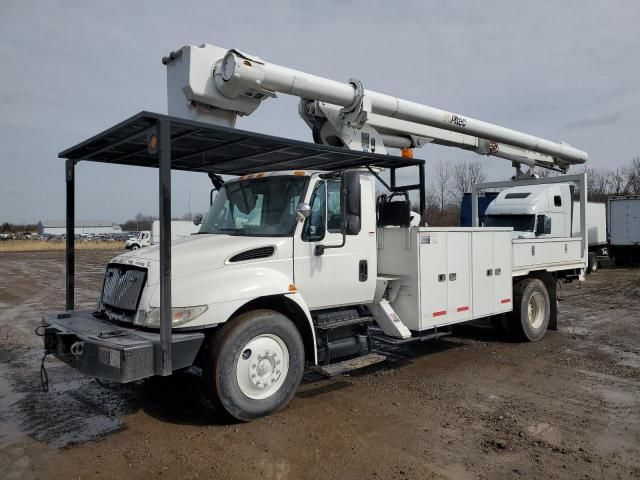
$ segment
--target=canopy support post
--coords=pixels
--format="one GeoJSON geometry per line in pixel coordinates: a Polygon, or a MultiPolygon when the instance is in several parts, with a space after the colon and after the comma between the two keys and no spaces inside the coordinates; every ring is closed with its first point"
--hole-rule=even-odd
{"type": "Polygon", "coordinates": [[[75,287],[74,283],[75,277],[75,207],[75,161],[71,159],[67,159],[65,167],[66,185],[66,262],[65,285],[66,297],[65,306],[66,310],[74,310],[74,294],[75,287]]]}
{"type": "Polygon", "coordinates": [[[171,349],[172,323],[171,278],[171,149],[170,120],[160,119],[157,123],[157,128],[159,144],[159,207],[160,229],[160,334],[162,375],[167,376],[172,374],[172,353],[171,349]]]}

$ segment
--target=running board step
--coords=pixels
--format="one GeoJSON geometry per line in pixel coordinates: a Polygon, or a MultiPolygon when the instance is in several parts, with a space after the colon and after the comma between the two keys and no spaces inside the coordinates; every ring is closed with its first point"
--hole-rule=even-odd
{"type": "Polygon", "coordinates": [[[372,339],[386,344],[395,345],[401,345],[419,341],[436,340],[451,335],[452,331],[451,325],[437,329],[431,329],[419,332],[413,336],[406,338],[399,338],[388,336],[381,330],[370,328],[372,339]]]}
{"type": "Polygon", "coordinates": [[[316,367],[316,371],[317,371],[329,377],[331,377],[342,374],[346,372],[355,370],[373,365],[385,361],[387,357],[384,355],[372,353],[355,358],[335,363],[329,365],[316,367]]]}

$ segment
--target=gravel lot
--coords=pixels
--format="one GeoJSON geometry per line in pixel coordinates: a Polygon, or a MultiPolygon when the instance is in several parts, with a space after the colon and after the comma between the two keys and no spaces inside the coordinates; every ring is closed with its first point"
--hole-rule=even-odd
{"type": "MultiPolygon", "coordinates": [[[[43,311],[63,308],[64,252],[0,253],[0,479],[151,478],[270,478],[275,479],[326,478],[449,478],[453,479],[502,478],[584,479],[640,478],[640,269],[603,268],[585,281],[564,286],[561,293],[559,329],[535,344],[506,343],[483,327],[463,327],[446,339],[386,352],[387,361],[331,379],[309,373],[295,398],[285,409],[271,417],[246,424],[232,424],[217,414],[202,395],[197,375],[186,375],[132,385],[98,384],[95,380],[82,377],[56,360],[47,360],[51,388],[48,394],[40,390],[39,369],[42,353],[40,339],[33,334],[43,311]]],[[[77,254],[79,306],[94,306],[105,263],[116,252],[84,251],[77,254]]]]}

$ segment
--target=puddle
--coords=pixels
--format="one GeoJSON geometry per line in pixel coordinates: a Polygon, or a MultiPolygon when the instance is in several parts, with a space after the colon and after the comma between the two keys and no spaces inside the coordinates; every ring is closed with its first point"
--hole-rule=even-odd
{"type": "Polygon", "coordinates": [[[634,368],[640,368],[640,354],[633,351],[631,351],[631,347],[623,345],[602,345],[598,348],[602,351],[615,358],[616,363],[622,366],[626,366],[634,368]]]}
{"type": "Polygon", "coordinates": [[[577,326],[566,326],[562,327],[562,325],[559,330],[573,335],[579,335],[581,336],[590,334],[592,332],[588,329],[583,327],[577,326]]]}
{"type": "Polygon", "coordinates": [[[14,413],[15,405],[24,398],[24,395],[14,391],[9,381],[4,376],[0,376],[0,422],[3,426],[0,430],[0,443],[4,444],[16,442],[23,436],[19,421],[14,413]]]}
{"type": "Polygon", "coordinates": [[[527,426],[527,431],[534,436],[539,438],[549,443],[554,444],[560,444],[561,438],[560,431],[555,427],[543,422],[527,426]]]}
{"type": "Polygon", "coordinates": [[[102,387],[92,379],[82,378],[74,378],[77,374],[63,365],[48,361],[50,384],[49,392],[45,393],[41,390],[38,366],[33,362],[1,363],[4,375],[0,376],[0,421],[2,425],[0,432],[0,445],[11,444],[23,440],[28,436],[54,447],[62,447],[66,445],[96,440],[123,429],[122,416],[133,411],[139,403],[132,387],[122,386],[111,389],[102,387]]]}

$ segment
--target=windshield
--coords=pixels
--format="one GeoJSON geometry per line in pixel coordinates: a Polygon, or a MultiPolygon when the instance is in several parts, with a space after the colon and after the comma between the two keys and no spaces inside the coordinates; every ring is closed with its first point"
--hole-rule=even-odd
{"type": "Polygon", "coordinates": [[[516,231],[526,231],[533,232],[535,225],[535,215],[518,215],[486,215],[484,219],[484,227],[512,227],[516,231]]]}
{"type": "Polygon", "coordinates": [[[255,236],[288,236],[292,234],[296,221],[296,208],[301,199],[308,181],[308,177],[288,175],[242,180],[230,182],[220,189],[198,233],[203,234],[220,234],[255,236]]]}

